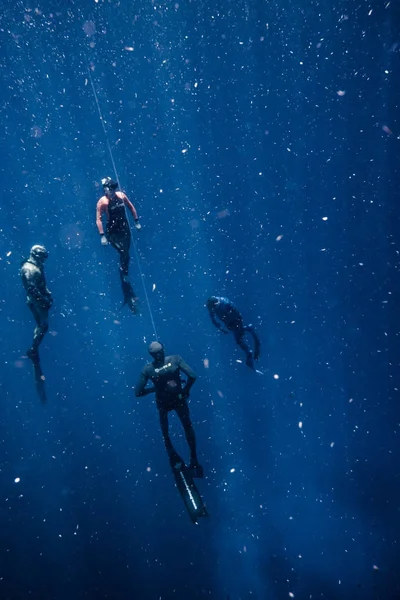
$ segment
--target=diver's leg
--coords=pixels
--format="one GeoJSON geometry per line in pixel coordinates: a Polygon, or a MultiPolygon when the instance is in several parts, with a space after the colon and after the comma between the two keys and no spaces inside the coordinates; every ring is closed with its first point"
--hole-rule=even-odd
{"type": "Polygon", "coordinates": [[[245,329],[242,322],[238,322],[232,330],[234,337],[236,342],[239,346],[246,354],[246,363],[249,367],[254,368],[253,359],[253,353],[252,351],[246,342],[244,338],[245,333],[245,329]]]}
{"type": "Polygon", "coordinates": [[[48,310],[41,307],[37,307],[38,319],[38,324],[34,331],[33,346],[37,351],[49,327],[48,322],[48,310]]]}
{"type": "Polygon", "coordinates": [[[120,231],[119,242],[120,264],[120,269],[122,274],[128,279],[128,275],[130,258],[129,252],[130,248],[130,234],[129,230],[124,229],[120,231]]]}
{"type": "Polygon", "coordinates": [[[159,406],[159,412],[160,424],[165,446],[171,465],[171,466],[179,468],[183,464],[182,460],[175,450],[172,444],[169,433],[169,429],[168,410],[167,410],[159,406]]]}
{"type": "Polygon", "coordinates": [[[130,248],[130,240],[131,238],[129,230],[124,230],[121,235],[120,254],[120,271],[121,285],[124,297],[124,301],[128,304],[132,311],[136,313],[136,304],[137,298],[131,283],[130,283],[128,275],[129,270],[130,256],[129,252],[130,248]]]}
{"type": "Polygon", "coordinates": [[[29,358],[33,358],[37,357],[37,348],[35,344],[35,339],[36,333],[39,327],[40,321],[39,314],[36,308],[36,306],[34,302],[28,301],[28,306],[35,320],[36,324],[36,326],[34,330],[32,343],[31,347],[27,350],[27,355],[29,358]]]}
{"type": "Polygon", "coordinates": [[[177,414],[181,422],[184,429],[186,438],[190,449],[191,459],[197,459],[196,448],[196,440],[194,431],[193,426],[191,422],[189,409],[188,405],[186,401],[178,404],[175,408],[177,414]]]}
{"type": "Polygon", "coordinates": [[[34,330],[33,340],[31,348],[26,352],[30,358],[38,356],[38,349],[45,335],[48,330],[48,309],[42,308],[37,303],[31,302],[28,305],[34,317],[36,322],[36,326],[34,330]]]}
{"type": "Polygon", "coordinates": [[[120,265],[119,269],[121,285],[124,299],[124,303],[128,304],[134,312],[136,300],[136,296],[128,277],[130,257],[129,255],[130,243],[130,234],[129,230],[124,229],[122,230],[108,235],[108,239],[113,247],[118,251],[120,259],[120,265]]]}
{"type": "Polygon", "coordinates": [[[175,409],[177,414],[180,419],[185,432],[185,435],[189,446],[191,458],[189,468],[197,471],[196,476],[201,478],[203,475],[203,471],[197,459],[196,438],[193,426],[191,421],[189,407],[186,400],[176,406],[175,409]]]}
{"type": "Polygon", "coordinates": [[[252,335],[254,342],[254,360],[258,360],[260,356],[260,352],[261,346],[260,341],[256,332],[253,326],[253,325],[249,324],[243,328],[252,335]]]}

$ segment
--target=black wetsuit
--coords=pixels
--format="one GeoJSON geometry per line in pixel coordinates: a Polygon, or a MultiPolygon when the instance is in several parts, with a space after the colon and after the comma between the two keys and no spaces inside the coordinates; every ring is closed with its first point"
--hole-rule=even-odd
{"type": "Polygon", "coordinates": [[[121,285],[125,301],[126,302],[135,296],[132,286],[128,278],[129,264],[130,258],[129,254],[131,238],[131,234],[129,224],[127,220],[124,200],[116,194],[109,200],[108,206],[109,218],[106,227],[106,237],[110,244],[118,251],[120,258],[120,273],[121,285]]]}
{"type": "Polygon", "coordinates": [[[191,454],[191,462],[197,464],[196,443],[195,435],[191,421],[187,400],[191,388],[196,379],[196,374],[183,360],[178,354],[164,357],[163,361],[149,363],[143,369],[138,383],[135,389],[135,395],[139,397],[155,392],[157,406],[159,411],[160,423],[166,449],[172,461],[177,455],[172,444],[169,434],[168,414],[171,410],[175,410],[182,423],[191,454]],[[181,371],[187,376],[187,383],[182,387],[181,371]],[[145,389],[149,380],[153,383],[154,387],[145,389]]]}
{"type": "Polygon", "coordinates": [[[28,351],[28,354],[31,358],[38,354],[38,349],[48,328],[48,313],[53,301],[50,291],[47,290],[43,265],[39,262],[30,258],[22,263],[20,273],[25,290],[27,294],[27,304],[31,311],[36,322],[36,327],[34,331],[32,346],[28,351]]]}
{"type": "Polygon", "coordinates": [[[254,368],[253,359],[258,360],[260,353],[260,341],[252,325],[244,325],[242,315],[230,300],[224,297],[216,297],[217,302],[208,306],[210,317],[214,325],[219,329],[224,331],[220,324],[216,319],[216,317],[224,324],[229,331],[233,333],[236,343],[243,349],[246,354],[246,362],[249,367],[254,368]],[[244,339],[246,331],[252,335],[254,342],[254,354],[244,339]]]}

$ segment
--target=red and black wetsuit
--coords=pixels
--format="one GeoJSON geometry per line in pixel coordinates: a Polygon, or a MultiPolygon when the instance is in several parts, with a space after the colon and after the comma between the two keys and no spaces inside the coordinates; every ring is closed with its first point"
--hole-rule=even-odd
{"type": "Polygon", "coordinates": [[[108,241],[118,252],[120,256],[120,274],[122,290],[126,301],[135,296],[133,289],[128,279],[129,263],[130,258],[129,253],[131,237],[130,227],[127,219],[126,208],[130,211],[136,223],[139,220],[136,209],[123,192],[117,191],[110,197],[104,196],[100,198],[97,204],[96,217],[96,222],[100,235],[104,235],[104,231],[102,219],[104,213],[107,219],[106,228],[106,236],[108,241]]]}

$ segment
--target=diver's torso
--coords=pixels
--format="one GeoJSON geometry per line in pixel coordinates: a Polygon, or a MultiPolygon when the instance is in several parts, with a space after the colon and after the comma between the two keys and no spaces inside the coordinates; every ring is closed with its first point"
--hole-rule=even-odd
{"type": "Polygon", "coordinates": [[[152,362],[149,366],[149,376],[155,386],[157,396],[175,395],[180,393],[182,389],[182,384],[180,376],[180,371],[178,357],[177,355],[173,355],[165,357],[163,365],[156,368],[152,362]]]}
{"type": "Polygon", "coordinates": [[[42,295],[47,296],[48,292],[47,291],[46,282],[44,273],[44,269],[40,267],[35,263],[28,259],[21,266],[21,274],[23,285],[28,293],[28,287],[33,285],[42,295]],[[23,267],[29,265],[29,275],[28,277],[23,273],[23,267]]]}
{"type": "Polygon", "coordinates": [[[126,213],[125,211],[124,200],[116,193],[114,197],[108,199],[108,229],[120,228],[127,225],[126,213]]]}
{"type": "Polygon", "coordinates": [[[241,318],[239,312],[233,304],[225,297],[218,298],[218,303],[214,307],[215,314],[220,320],[226,324],[229,324],[234,322],[241,318]]]}

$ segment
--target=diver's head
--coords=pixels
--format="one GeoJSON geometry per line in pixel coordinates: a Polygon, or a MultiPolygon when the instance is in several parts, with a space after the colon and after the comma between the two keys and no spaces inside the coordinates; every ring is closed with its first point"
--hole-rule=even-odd
{"type": "Polygon", "coordinates": [[[162,344],[159,342],[153,342],[149,345],[148,349],[149,353],[152,357],[155,362],[159,362],[164,360],[165,354],[164,348],[162,344]]]}
{"type": "Polygon", "coordinates": [[[103,188],[104,193],[108,198],[108,196],[112,197],[115,193],[115,192],[118,187],[118,183],[110,178],[111,177],[106,177],[101,180],[101,184],[103,188]]]}
{"type": "Polygon", "coordinates": [[[212,297],[209,297],[206,303],[206,306],[209,308],[211,308],[217,305],[218,303],[218,298],[214,296],[210,296],[212,297]]]}
{"type": "Polygon", "coordinates": [[[34,259],[35,261],[43,264],[48,257],[48,253],[49,254],[45,247],[41,245],[35,245],[31,248],[30,253],[30,258],[34,259]]]}

